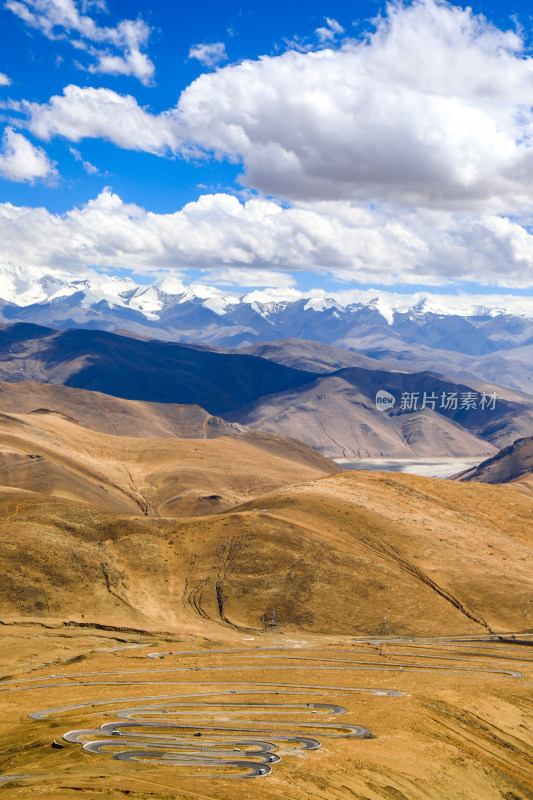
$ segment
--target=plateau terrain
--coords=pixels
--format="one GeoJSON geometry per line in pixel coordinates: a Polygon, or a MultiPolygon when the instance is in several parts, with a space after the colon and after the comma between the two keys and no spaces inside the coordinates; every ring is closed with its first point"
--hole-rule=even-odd
{"type": "Polygon", "coordinates": [[[59,331],[19,322],[0,331],[0,378],[7,382],[38,382],[100,392],[120,398],[151,403],[199,405],[209,414],[246,427],[294,437],[330,458],[391,458],[479,456],[481,460],[531,432],[533,425],[533,395],[475,380],[468,384],[434,372],[411,372],[394,367],[384,370],[379,363],[359,358],[356,365],[346,366],[347,360],[321,345],[313,355],[312,343],[263,345],[259,354],[128,337],[107,332],[76,329],[59,331]],[[383,390],[394,399],[392,406],[378,409],[376,399],[383,390]]]}
{"type": "Polygon", "coordinates": [[[251,792],[267,800],[319,798],[323,800],[440,800],[459,791],[465,800],[527,800],[531,795],[531,627],[527,612],[533,591],[531,521],[533,499],[516,480],[499,485],[374,472],[344,472],[313,449],[281,435],[250,430],[210,415],[201,408],[123,399],[68,386],[21,382],[0,384],[0,696],[0,790],[5,798],[22,798],[31,793],[50,800],[107,797],[243,800],[251,792]]]}
{"type": "Polygon", "coordinates": [[[533,15],[525,2],[429,0],[168,3],[163,0],[4,0],[1,4],[0,118],[0,624],[0,800],[533,800],[533,15]]]}
{"type": "Polygon", "coordinates": [[[409,304],[391,303],[378,296],[368,301],[313,294],[297,298],[289,291],[285,297],[280,292],[256,291],[237,297],[205,285],[192,288],[175,279],[161,279],[150,285],[140,285],[129,279],[103,275],[84,280],[73,274],[59,275],[12,266],[0,266],[0,323],[26,322],[57,329],[97,329],[111,332],[121,330],[142,338],[194,343],[223,348],[254,348],[264,342],[287,339],[306,340],[343,350],[354,359],[342,366],[360,365],[364,356],[410,372],[430,371],[447,374],[467,383],[475,379],[533,394],[533,320],[526,313],[518,314],[504,307],[472,305],[461,311],[446,306],[431,298],[423,298],[409,304]]]}

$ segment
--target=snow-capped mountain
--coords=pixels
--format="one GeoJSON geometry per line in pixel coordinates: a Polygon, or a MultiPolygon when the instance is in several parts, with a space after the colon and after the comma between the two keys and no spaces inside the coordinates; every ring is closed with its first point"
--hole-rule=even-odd
{"type": "Polygon", "coordinates": [[[255,290],[241,296],[225,294],[217,288],[198,284],[187,285],[171,274],[148,285],[139,285],[130,279],[94,273],[84,277],[67,273],[49,275],[9,265],[0,268],[0,322],[26,321],[56,328],[96,328],[110,331],[120,329],[153,338],[239,348],[259,342],[288,338],[307,339],[357,350],[377,358],[390,359],[403,351],[412,352],[414,348],[453,352],[479,357],[533,344],[533,311],[512,312],[508,309],[464,304],[459,310],[443,304],[435,297],[389,299],[379,296],[371,298],[357,291],[333,294],[317,291],[302,293],[292,289],[255,290]]]}

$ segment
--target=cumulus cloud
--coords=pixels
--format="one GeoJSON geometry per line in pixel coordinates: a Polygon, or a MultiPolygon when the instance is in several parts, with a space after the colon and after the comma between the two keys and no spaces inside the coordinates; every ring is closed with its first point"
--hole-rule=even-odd
{"type": "Polygon", "coordinates": [[[464,208],[490,206],[504,210],[530,204],[530,183],[533,176],[531,137],[533,130],[533,59],[523,54],[522,39],[514,32],[499,30],[471,11],[428,0],[421,0],[412,5],[390,4],[387,16],[378,21],[376,32],[362,41],[348,41],[340,48],[305,53],[290,51],[275,57],[264,57],[202,75],[182,93],[178,107],[180,122],[187,127],[190,137],[207,150],[242,159],[246,172],[244,181],[262,192],[294,199],[375,198],[404,204],[464,208]]]}
{"type": "MultiPolygon", "coordinates": [[[[511,219],[485,215],[462,217],[447,211],[363,207],[348,201],[306,204],[286,209],[275,202],[252,198],[243,203],[228,194],[205,195],[172,214],[157,214],[124,202],[108,188],[95,199],[60,216],[41,208],[22,208],[7,204],[0,205],[0,262],[8,261],[31,267],[62,270],[84,269],[89,265],[131,269],[142,273],[170,268],[209,271],[228,284],[240,274],[251,286],[252,274],[258,275],[258,285],[264,285],[270,270],[279,273],[302,270],[324,270],[339,280],[362,283],[443,285],[466,280],[504,286],[528,286],[533,265],[533,234],[511,219]]],[[[284,286],[292,285],[290,276],[284,286]]]]}
{"type": "Polygon", "coordinates": [[[0,86],[10,86],[12,82],[10,78],[4,73],[0,73],[0,86]]]}
{"type": "Polygon", "coordinates": [[[0,151],[0,176],[6,179],[18,182],[27,182],[32,183],[37,179],[51,179],[57,176],[54,166],[45,153],[41,148],[36,147],[21,134],[9,127],[5,129],[2,141],[2,147],[0,151]]]}
{"type": "Polygon", "coordinates": [[[84,50],[96,60],[86,68],[91,72],[98,72],[134,76],[144,84],[152,83],[155,70],[153,63],[142,50],[147,44],[151,29],[142,19],[121,21],[114,27],[99,26],[91,16],[85,13],[91,5],[98,11],[106,11],[105,3],[82,3],[82,14],[74,0],[7,0],[5,6],[29,26],[38,30],[50,39],[70,38],[71,44],[79,50],[84,50]],[[120,56],[110,48],[120,51],[120,56]]]}
{"type": "MultiPolygon", "coordinates": [[[[83,269],[88,263],[148,271],[179,267],[211,271],[229,285],[239,275],[265,282],[266,271],[325,270],[343,281],[443,285],[466,280],[515,287],[531,285],[533,254],[531,183],[533,175],[533,59],[525,53],[519,33],[500,30],[470,11],[432,0],[416,0],[413,4],[392,3],[367,38],[305,53],[294,51],[227,66],[201,76],[183,92],[176,107],[156,114],[132,97],[106,89],[71,86],[45,103],[12,103],[11,110],[22,114],[30,132],[46,141],[58,135],[74,143],[86,138],[106,139],[123,148],[165,156],[225,157],[244,165],[243,183],[265,195],[288,199],[292,205],[248,195],[245,203],[228,194],[206,195],[172,214],[159,215],[123,202],[109,190],[85,206],[58,217],[42,209],[20,209],[4,204],[0,214],[0,256],[15,262],[49,268],[83,269]]],[[[332,19],[327,28],[335,33],[332,19]]]]}
{"type": "Polygon", "coordinates": [[[23,110],[29,117],[28,128],[40,138],[48,141],[55,136],[60,136],[74,142],[87,138],[99,138],[109,140],[121,148],[163,155],[176,151],[178,137],[178,127],[175,113],[171,111],[155,115],[141,107],[133,96],[120,94],[110,89],[83,87],[68,85],[62,95],[53,96],[47,104],[30,103],[26,101],[16,104],[15,108],[23,110]]]}
{"type": "Polygon", "coordinates": [[[275,57],[265,56],[202,75],[183,91],[177,106],[157,115],[139,106],[134,98],[103,90],[71,86],[45,104],[26,103],[29,129],[45,139],[58,134],[75,141],[87,136],[106,138],[122,147],[166,155],[203,153],[244,163],[243,183],[263,193],[296,201],[341,199],[392,202],[406,206],[514,213],[530,208],[533,173],[533,57],[524,54],[522,40],[517,32],[500,30],[472,11],[432,0],[417,0],[413,4],[389,3],[387,15],[377,20],[374,32],[360,41],[346,40],[340,49],[325,48],[305,53],[292,50],[275,57]]]}
{"type": "Polygon", "coordinates": [[[225,44],[222,42],[217,42],[215,43],[205,43],[192,46],[189,51],[189,59],[196,59],[205,66],[210,67],[216,66],[228,58],[225,48],[225,44]]]}

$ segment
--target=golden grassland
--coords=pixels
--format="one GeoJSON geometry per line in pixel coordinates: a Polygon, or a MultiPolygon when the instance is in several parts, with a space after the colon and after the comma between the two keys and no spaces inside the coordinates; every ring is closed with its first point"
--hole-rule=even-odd
{"type": "MultiPolygon", "coordinates": [[[[16,683],[2,684],[0,747],[2,752],[0,777],[25,774],[29,777],[0,784],[2,796],[13,798],[37,797],[55,799],[114,797],[237,800],[254,797],[269,800],[319,798],[323,800],[418,800],[456,798],[476,800],[528,800],[532,790],[531,648],[523,645],[472,640],[410,642],[387,640],[380,644],[342,637],[304,636],[280,630],[250,638],[226,631],[216,642],[199,636],[159,637],[84,629],[70,630],[29,625],[2,629],[6,646],[16,642],[16,683]],[[63,733],[76,728],[93,728],[114,719],[114,710],[148,702],[144,698],[178,695],[221,691],[220,682],[226,682],[226,699],[257,704],[274,703],[269,719],[276,721],[287,717],[286,702],[339,703],[347,709],[342,718],[325,717],[327,721],[354,723],[371,729],[374,739],[321,738],[321,749],[282,757],[270,775],[249,780],[235,780],[212,768],[194,771],[180,766],[114,760],[110,754],[93,754],[62,740],[63,733]],[[29,720],[29,712],[84,703],[84,707],[58,712],[45,719],[29,720]],[[146,658],[152,650],[175,653],[159,661],[146,658]],[[260,686],[264,683],[277,685],[278,696],[260,686]],[[520,671],[524,677],[514,678],[497,672],[520,671]],[[380,693],[354,692],[353,688],[374,689],[380,693]],[[33,672],[27,667],[29,653],[33,653],[33,672]],[[395,690],[401,696],[386,696],[383,690],[395,690]],[[123,697],[123,703],[105,702],[123,697]],[[259,651],[256,646],[279,649],[259,651]],[[324,688],[306,690],[306,685],[324,688]]],[[[202,731],[229,723],[215,707],[202,731]]],[[[301,729],[302,712],[291,728],[301,729]]]]}
{"type": "Polygon", "coordinates": [[[0,491],[0,556],[3,578],[0,595],[3,620],[28,616],[180,632],[201,624],[207,635],[216,635],[222,626],[251,631],[261,629],[261,617],[276,608],[281,622],[306,632],[375,635],[386,613],[389,632],[400,636],[453,635],[522,630],[527,627],[526,609],[533,592],[531,565],[531,498],[509,486],[462,484],[407,475],[350,472],[278,489],[226,512],[203,517],[177,518],[114,515],[95,510],[92,506],[15,489],[0,491]]]}
{"type": "Polygon", "coordinates": [[[191,516],[221,511],[262,493],[298,480],[312,479],[336,471],[336,466],[305,445],[280,437],[251,433],[248,438],[225,436],[213,439],[139,438],[111,435],[93,430],[62,414],[46,412],[22,414],[0,414],[0,485],[27,490],[43,495],[81,502],[112,513],[140,514],[154,516],[191,516]]]}
{"type": "MultiPolygon", "coordinates": [[[[249,441],[225,436],[210,440],[127,438],[95,432],[57,414],[1,415],[0,566],[0,795],[9,798],[179,798],[183,800],[286,800],[528,800],[533,796],[532,725],[533,630],[530,623],[533,498],[519,485],[470,484],[398,474],[335,471],[330,463],[295,443],[249,441]],[[307,732],[313,702],[345,706],[339,721],[367,727],[375,739],[327,737],[319,728],[320,749],[294,753],[278,742],[282,757],[269,774],[243,780],[230,777],[233,768],[188,771],[178,764],[116,760],[110,752],[95,754],[61,738],[70,729],[99,727],[141,698],[224,691],[224,708],[209,706],[207,729],[231,724],[233,689],[245,717],[265,706],[273,724],[291,718],[290,704],[296,696],[305,714],[292,722],[307,732]],[[31,711],[76,706],[41,719],[29,719],[31,711]],[[279,627],[263,627],[275,609],[279,627]],[[151,652],[174,653],[160,659],[148,659],[151,652]]],[[[335,723],[337,716],[321,713],[315,719],[335,723]]]]}

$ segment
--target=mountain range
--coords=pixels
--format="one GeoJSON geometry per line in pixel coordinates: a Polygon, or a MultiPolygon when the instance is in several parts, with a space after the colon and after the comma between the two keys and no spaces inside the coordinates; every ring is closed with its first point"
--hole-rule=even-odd
{"type": "Polygon", "coordinates": [[[202,285],[187,286],[175,278],[165,277],[150,285],[140,285],[129,279],[95,274],[89,279],[70,274],[47,275],[34,270],[6,266],[0,269],[0,321],[7,323],[22,321],[60,329],[79,328],[113,331],[124,330],[147,338],[203,344],[226,348],[243,348],[267,341],[289,338],[304,339],[335,346],[385,362],[389,366],[415,371],[431,370],[464,379],[472,377],[533,393],[533,318],[527,314],[488,306],[465,306],[460,313],[427,297],[411,305],[400,302],[393,304],[378,296],[370,301],[344,300],[314,293],[304,296],[294,291],[254,291],[239,297],[224,295],[218,289],[202,285]]]}
{"type": "MultiPolygon", "coordinates": [[[[17,323],[0,328],[0,379],[10,383],[58,384],[129,400],[155,403],[197,405],[212,415],[249,428],[296,438],[328,457],[336,459],[468,456],[487,457],[533,430],[533,398],[527,394],[477,381],[464,383],[431,371],[416,372],[384,368],[380,362],[355,356],[355,366],[345,366],[336,349],[292,340],[260,348],[261,355],[118,335],[106,331],[75,329],[60,331],[25,323],[17,323]]],[[[58,410],[56,397],[45,403],[42,389],[31,411],[43,406],[58,410]]],[[[18,411],[16,403],[4,410],[18,411]]],[[[175,420],[177,412],[171,410],[170,419],[175,420]]]]}

